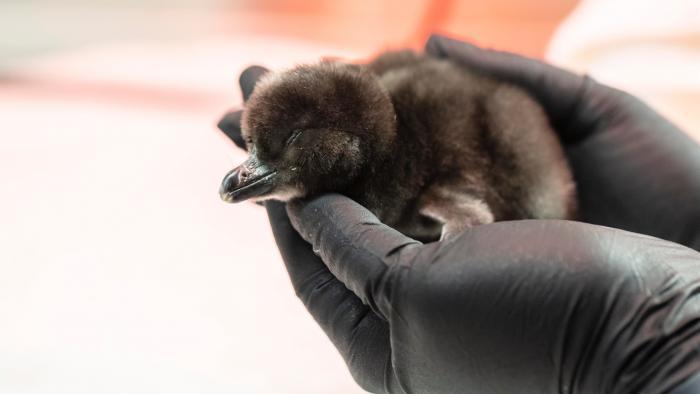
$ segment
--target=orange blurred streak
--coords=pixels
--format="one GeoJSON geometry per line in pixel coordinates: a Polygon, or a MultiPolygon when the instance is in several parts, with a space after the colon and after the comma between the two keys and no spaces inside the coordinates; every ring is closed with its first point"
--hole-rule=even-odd
{"type": "Polygon", "coordinates": [[[229,25],[231,30],[296,37],[308,40],[350,47],[359,51],[374,52],[390,47],[407,47],[420,48],[429,34],[436,31],[474,41],[482,45],[519,52],[530,56],[541,57],[555,28],[576,4],[578,0],[533,0],[525,2],[514,0],[470,1],[436,0],[334,1],[265,0],[238,3],[230,9],[234,21],[229,25]]]}

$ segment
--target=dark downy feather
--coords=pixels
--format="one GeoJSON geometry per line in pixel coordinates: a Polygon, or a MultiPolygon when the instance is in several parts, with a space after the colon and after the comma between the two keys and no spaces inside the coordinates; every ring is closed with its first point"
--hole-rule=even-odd
{"type": "Polygon", "coordinates": [[[533,218],[572,218],[576,211],[574,184],[561,147],[542,110],[532,98],[516,87],[478,75],[455,64],[406,51],[386,53],[367,65],[348,65],[330,62],[298,67],[287,72],[269,75],[255,88],[243,117],[243,134],[255,145],[258,157],[281,171],[278,189],[286,191],[260,197],[286,199],[336,191],[345,194],[368,208],[383,221],[410,236],[427,241],[455,233],[467,227],[493,221],[533,218]],[[300,132],[291,145],[285,145],[294,132],[300,132]]]}

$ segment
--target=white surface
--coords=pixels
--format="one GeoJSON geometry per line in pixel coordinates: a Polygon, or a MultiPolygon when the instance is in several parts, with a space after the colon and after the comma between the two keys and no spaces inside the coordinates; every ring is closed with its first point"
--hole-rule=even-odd
{"type": "Polygon", "coordinates": [[[342,52],[295,43],[242,37],[231,42],[214,39],[177,45],[101,47],[25,63],[14,73],[20,82],[0,83],[0,338],[0,393],[359,393],[338,354],[294,295],[270,233],[263,209],[252,204],[228,205],[220,201],[217,192],[221,177],[244,156],[213,127],[219,116],[237,100],[236,74],[254,59],[283,59],[272,66],[299,60],[312,60],[323,54],[342,52]]]}
{"type": "Polygon", "coordinates": [[[547,54],[548,60],[573,70],[588,73],[601,82],[626,90],[644,99],[696,138],[700,138],[700,0],[585,0],[580,3],[576,9],[559,28],[553,38],[547,54]]]}

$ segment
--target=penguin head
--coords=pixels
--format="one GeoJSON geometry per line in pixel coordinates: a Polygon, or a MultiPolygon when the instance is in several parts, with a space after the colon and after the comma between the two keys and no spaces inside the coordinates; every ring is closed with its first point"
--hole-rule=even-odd
{"type": "Polygon", "coordinates": [[[327,192],[341,192],[362,177],[371,176],[368,165],[389,152],[396,134],[396,116],[390,97],[374,75],[359,66],[330,62],[323,62],[319,64],[300,66],[284,72],[267,74],[256,86],[246,105],[241,122],[243,136],[250,157],[226,175],[219,190],[222,200],[229,202],[238,202],[249,199],[259,200],[274,199],[282,201],[327,192]]]}

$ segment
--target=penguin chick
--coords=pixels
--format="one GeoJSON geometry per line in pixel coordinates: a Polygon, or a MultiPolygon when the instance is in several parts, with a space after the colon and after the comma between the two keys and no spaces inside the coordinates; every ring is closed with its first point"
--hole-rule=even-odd
{"type": "Polygon", "coordinates": [[[561,146],[542,109],[531,97],[517,87],[479,75],[450,62],[406,51],[385,53],[370,63],[362,65],[329,62],[300,66],[284,72],[267,74],[256,86],[246,105],[242,120],[242,133],[250,156],[245,162],[227,174],[220,187],[220,196],[227,202],[274,199],[283,201],[331,192],[347,195],[370,210],[383,222],[411,237],[424,241],[448,237],[468,227],[503,220],[528,219],[568,219],[573,217],[576,208],[574,183],[561,146]]]}

